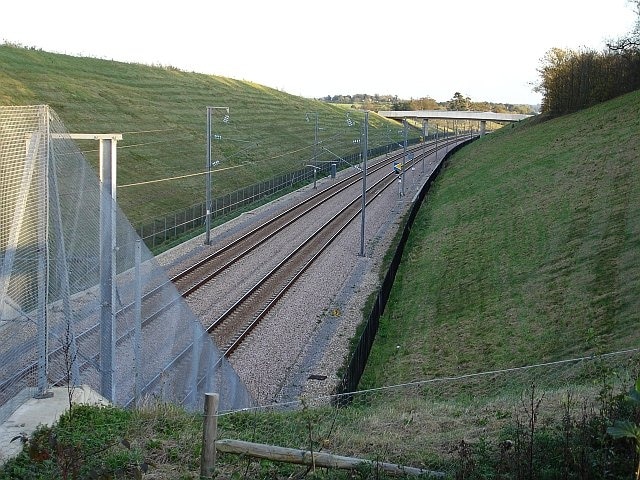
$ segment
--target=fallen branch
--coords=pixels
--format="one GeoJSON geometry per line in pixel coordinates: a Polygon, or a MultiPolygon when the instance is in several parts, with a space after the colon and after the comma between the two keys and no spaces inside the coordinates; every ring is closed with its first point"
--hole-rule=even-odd
{"type": "Polygon", "coordinates": [[[419,476],[424,475],[441,478],[446,475],[442,472],[432,471],[388,463],[350,457],[340,456],[322,452],[313,452],[302,450],[230,439],[216,440],[215,446],[217,450],[224,453],[243,454],[258,458],[276,461],[328,468],[349,469],[356,469],[361,466],[365,465],[380,469],[390,474],[419,476]]]}

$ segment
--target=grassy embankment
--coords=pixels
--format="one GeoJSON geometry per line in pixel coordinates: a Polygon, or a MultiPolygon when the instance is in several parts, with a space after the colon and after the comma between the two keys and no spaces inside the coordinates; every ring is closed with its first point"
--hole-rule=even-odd
{"type": "MultiPolygon", "coordinates": [[[[280,174],[304,168],[313,158],[315,115],[306,120],[306,113],[318,113],[320,131],[318,138],[322,146],[341,156],[359,151],[353,140],[359,136],[364,113],[350,108],[295,96],[251,82],[210,75],[179,71],[170,67],[158,67],[71,56],[0,45],[0,105],[21,105],[48,104],[55,110],[70,132],[87,133],[123,133],[123,139],[118,145],[118,185],[205,172],[205,154],[206,106],[230,107],[230,123],[222,124],[223,111],[215,110],[213,120],[213,133],[224,137],[213,142],[213,161],[220,161],[213,176],[214,196],[222,195],[280,174]],[[348,129],[346,122],[347,111],[358,124],[348,129]]],[[[118,189],[118,199],[123,210],[134,225],[204,201],[204,175],[197,175],[187,178],[118,189]]],[[[397,123],[370,114],[369,148],[403,139],[397,123]]],[[[97,167],[97,147],[93,141],[80,144],[90,162],[97,167]]],[[[336,161],[330,153],[318,151],[320,161],[336,161]]],[[[420,135],[418,130],[410,129],[411,139],[420,135]]]]}
{"type": "Polygon", "coordinates": [[[640,340],[640,139],[637,133],[640,129],[640,93],[636,92],[576,114],[541,123],[525,122],[487,136],[454,156],[434,186],[416,221],[363,382],[364,387],[531,364],[639,346],[640,340]]]}

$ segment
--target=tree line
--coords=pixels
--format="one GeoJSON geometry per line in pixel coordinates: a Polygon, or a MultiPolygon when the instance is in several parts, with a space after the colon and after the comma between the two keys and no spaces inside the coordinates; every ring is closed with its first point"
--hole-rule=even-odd
{"type": "Polygon", "coordinates": [[[474,101],[456,91],[451,99],[440,103],[428,96],[417,99],[401,99],[396,95],[361,94],[349,95],[328,95],[318,100],[331,103],[351,104],[353,108],[364,109],[374,111],[386,110],[403,111],[430,110],[473,111],[479,111],[501,113],[514,113],[531,114],[536,113],[536,106],[528,105],[495,103],[483,101],[474,101]]]}
{"type": "Polygon", "coordinates": [[[640,51],[636,49],[617,51],[610,50],[601,52],[589,50],[577,51],[555,48],[546,53],[539,71],[541,78],[540,84],[535,88],[543,95],[541,112],[555,116],[570,113],[613,98],[640,88],[640,51]]]}
{"type": "Polygon", "coordinates": [[[627,35],[607,43],[607,47],[603,52],[587,49],[578,51],[566,49],[554,48],[548,51],[541,61],[539,69],[540,81],[535,90],[543,95],[541,109],[542,113],[547,113],[553,116],[567,114],[613,98],[640,88],[640,0],[631,1],[635,8],[636,22],[634,29],[627,35]]]}

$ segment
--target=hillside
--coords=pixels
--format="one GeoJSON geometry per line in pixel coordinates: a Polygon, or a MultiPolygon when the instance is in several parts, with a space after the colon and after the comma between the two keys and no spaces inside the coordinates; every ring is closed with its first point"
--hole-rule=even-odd
{"type": "Polygon", "coordinates": [[[640,92],[636,92],[583,111],[544,122],[534,118],[484,137],[454,156],[443,171],[426,200],[416,220],[362,386],[369,387],[433,377],[527,365],[636,347],[640,344],[640,142],[640,92]]]}
{"type": "MultiPolygon", "coordinates": [[[[204,201],[206,106],[221,106],[230,108],[230,123],[222,123],[223,111],[214,110],[213,133],[223,138],[213,142],[213,162],[221,161],[213,175],[214,197],[283,173],[302,169],[312,160],[316,112],[318,116],[319,144],[334,153],[318,150],[318,161],[336,161],[335,154],[342,156],[359,151],[353,141],[359,134],[361,123],[348,128],[346,114],[356,121],[363,120],[363,113],[349,108],[294,96],[247,81],[180,71],[169,67],[158,67],[49,53],[44,51],[0,45],[0,105],[48,104],[56,111],[71,133],[123,133],[123,140],[118,145],[118,184],[122,185],[188,175],[192,177],[118,189],[118,201],[133,223],[155,218],[204,201]]],[[[398,124],[372,114],[370,118],[369,141],[370,148],[400,141],[402,136],[398,131],[398,124]]],[[[91,163],[97,166],[97,146],[90,141],[79,144],[91,163]]],[[[420,132],[412,128],[410,138],[416,138],[420,132]]]]}

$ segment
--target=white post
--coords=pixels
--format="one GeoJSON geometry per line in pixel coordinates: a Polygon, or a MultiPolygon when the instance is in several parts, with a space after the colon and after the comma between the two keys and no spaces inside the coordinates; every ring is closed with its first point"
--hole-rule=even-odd
{"type": "Polygon", "coordinates": [[[101,394],[110,401],[115,401],[115,386],[113,381],[115,356],[115,310],[116,296],[115,292],[116,282],[116,211],[115,207],[116,195],[117,136],[98,136],[100,143],[100,241],[100,282],[101,316],[100,362],[101,376],[101,394]]]}
{"type": "Polygon", "coordinates": [[[43,106],[40,113],[40,134],[31,139],[34,143],[28,146],[33,155],[37,173],[35,184],[38,193],[37,197],[39,201],[37,205],[38,214],[37,237],[37,259],[38,263],[37,272],[37,307],[39,356],[38,363],[38,387],[37,398],[43,398],[53,395],[48,391],[49,348],[48,344],[49,338],[49,328],[47,311],[48,295],[48,273],[49,268],[48,255],[48,220],[49,214],[48,207],[49,203],[48,188],[49,126],[49,114],[48,107],[43,106]],[[40,148],[44,148],[44,155],[40,153],[40,148]],[[44,135],[45,140],[41,141],[44,135]]]}
{"type": "Polygon", "coordinates": [[[229,107],[225,107],[207,106],[207,117],[206,126],[207,130],[206,141],[206,147],[207,151],[206,160],[206,165],[207,169],[206,174],[206,198],[205,235],[205,245],[211,245],[210,231],[211,227],[212,205],[212,168],[213,164],[211,154],[211,142],[212,138],[222,139],[221,135],[216,135],[214,136],[212,131],[213,119],[212,115],[214,110],[218,109],[227,111],[222,121],[223,123],[227,123],[229,119],[229,107]]]}
{"type": "Polygon", "coordinates": [[[406,118],[403,121],[403,131],[404,135],[403,152],[403,162],[401,170],[401,195],[404,196],[404,180],[405,172],[407,161],[407,142],[408,126],[406,118]]]}
{"type": "Polygon", "coordinates": [[[205,191],[206,196],[205,203],[206,203],[205,210],[205,245],[210,245],[211,212],[212,193],[211,188],[211,170],[212,166],[211,149],[212,108],[207,106],[206,115],[206,127],[207,131],[206,140],[206,169],[207,167],[205,191]]]}
{"type": "Polygon", "coordinates": [[[100,320],[101,329],[100,348],[101,394],[110,401],[115,400],[115,390],[113,381],[115,354],[115,330],[116,266],[116,199],[117,141],[122,139],[122,134],[52,134],[51,138],[68,138],[76,140],[99,140],[100,211],[100,224],[99,228],[100,246],[99,260],[100,268],[100,303],[101,307],[100,320]]]}

